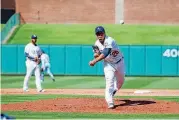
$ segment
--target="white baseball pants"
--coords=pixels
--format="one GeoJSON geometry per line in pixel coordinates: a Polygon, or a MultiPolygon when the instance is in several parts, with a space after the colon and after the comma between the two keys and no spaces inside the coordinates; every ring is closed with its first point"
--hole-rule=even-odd
{"type": "Polygon", "coordinates": [[[33,61],[27,60],[26,63],[26,75],[24,79],[23,90],[27,90],[28,88],[28,82],[34,70],[35,76],[35,82],[37,90],[38,91],[42,90],[40,78],[40,66],[36,63],[33,61]]]}
{"type": "Polygon", "coordinates": [[[113,98],[113,94],[114,90],[119,90],[122,86],[124,82],[125,73],[124,70],[124,59],[122,59],[119,63],[115,64],[107,63],[109,62],[104,62],[104,71],[106,83],[105,95],[105,99],[107,103],[107,104],[112,103],[114,104],[113,98]]]}

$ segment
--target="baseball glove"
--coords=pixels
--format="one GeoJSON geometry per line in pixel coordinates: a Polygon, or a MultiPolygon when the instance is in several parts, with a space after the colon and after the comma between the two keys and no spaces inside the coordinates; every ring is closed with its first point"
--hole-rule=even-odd
{"type": "Polygon", "coordinates": [[[37,64],[40,64],[41,62],[41,60],[39,58],[37,61],[37,64]]]}
{"type": "Polygon", "coordinates": [[[42,63],[41,62],[41,60],[37,57],[35,57],[35,62],[38,64],[42,63]]]}
{"type": "Polygon", "coordinates": [[[100,54],[100,50],[99,50],[98,46],[93,45],[92,48],[93,48],[93,52],[96,53],[100,54]]]}

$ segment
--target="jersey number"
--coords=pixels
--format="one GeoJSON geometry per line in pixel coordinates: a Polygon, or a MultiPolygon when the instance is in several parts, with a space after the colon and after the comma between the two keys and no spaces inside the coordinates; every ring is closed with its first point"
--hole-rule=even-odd
{"type": "Polygon", "coordinates": [[[111,54],[114,58],[115,57],[119,54],[119,51],[112,51],[111,54]]]}

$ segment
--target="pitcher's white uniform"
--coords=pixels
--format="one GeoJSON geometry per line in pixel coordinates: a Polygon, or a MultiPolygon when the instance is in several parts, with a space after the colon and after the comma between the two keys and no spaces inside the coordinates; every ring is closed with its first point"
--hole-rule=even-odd
{"type": "Polygon", "coordinates": [[[95,45],[99,47],[100,52],[102,52],[104,48],[111,48],[111,52],[104,60],[104,71],[106,82],[105,98],[107,103],[110,104],[110,103],[114,103],[113,100],[113,92],[120,89],[122,87],[124,80],[125,75],[124,68],[124,60],[123,56],[118,47],[118,46],[113,38],[106,36],[104,41],[104,45],[102,45],[98,39],[95,43],[95,45]]]}
{"type": "Polygon", "coordinates": [[[47,72],[50,76],[53,81],[54,79],[54,77],[52,73],[51,72],[50,67],[50,63],[49,56],[47,54],[43,53],[42,53],[41,58],[41,62],[42,64],[41,69],[42,67],[43,71],[41,74],[41,79],[43,82],[44,78],[44,72],[47,72]]]}
{"type": "Polygon", "coordinates": [[[38,63],[34,61],[33,58],[38,57],[39,59],[41,52],[40,47],[31,43],[30,43],[26,45],[25,48],[25,54],[28,54],[32,59],[31,59],[27,57],[26,58],[26,63],[25,61],[26,67],[26,75],[24,79],[24,81],[23,90],[26,91],[28,90],[28,82],[34,70],[35,75],[35,79],[37,80],[35,80],[37,91],[41,91],[42,90],[40,78],[40,67],[38,63]]]}

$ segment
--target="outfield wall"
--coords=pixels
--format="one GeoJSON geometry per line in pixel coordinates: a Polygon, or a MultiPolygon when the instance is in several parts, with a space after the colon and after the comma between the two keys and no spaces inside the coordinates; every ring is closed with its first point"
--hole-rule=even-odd
{"type": "MultiPolygon", "coordinates": [[[[179,46],[131,46],[125,45],[127,46],[119,46],[121,50],[124,54],[126,67],[126,75],[131,76],[179,76],[179,46]]],[[[87,64],[93,57],[92,48],[88,45],[40,45],[42,49],[43,49],[49,54],[51,63],[51,69],[54,74],[63,75],[103,75],[102,62],[98,63],[95,67],[91,67],[87,64]]],[[[24,45],[2,45],[2,54],[1,52],[2,57],[1,61],[2,69],[1,68],[2,74],[24,74],[26,70],[25,68],[24,45]]]]}

